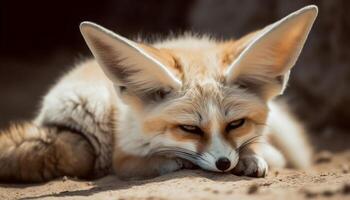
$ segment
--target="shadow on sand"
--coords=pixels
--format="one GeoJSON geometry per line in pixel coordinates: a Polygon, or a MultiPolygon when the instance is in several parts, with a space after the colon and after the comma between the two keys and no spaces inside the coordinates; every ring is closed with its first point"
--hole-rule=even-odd
{"type": "MultiPolygon", "coordinates": [[[[126,189],[134,186],[145,185],[157,182],[165,182],[172,179],[193,178],[201,177],[212,181],[229,182],[234,182],[244,180],[253,180],[254,178],[245,177],[228,174],[221,174],[209,172],[205,172],[200,170],[184,170],[172,173],[151,179],[146,180],[128,181],[123,181],[112,175],[96,180],[88,182],[94,187],[87,189],[69,191],[65,191],[57,193],[41,195],[40,196],[28,197],[21,198],[21,200],[41,199],[47,197],[61,197],[84,196],[89,196],[105,191],[113,191],[117,190],[126,189]]],[[[14,188],[21,188],[33,186],[37,186],[39,184],[31,184],[19,185],[0,185],[3,187],[14,188]]]]}

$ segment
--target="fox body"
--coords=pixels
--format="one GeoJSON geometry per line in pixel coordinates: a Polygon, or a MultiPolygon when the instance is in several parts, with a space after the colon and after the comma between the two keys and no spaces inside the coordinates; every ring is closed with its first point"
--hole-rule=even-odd
{"type": "Polygon", "coordinates": [[[209,171],[223,172],[260,177],[265,176],[269,167],[308,167],[310,160],[311,150],[304,137],[302,127],[289,113],[286,107],[277,103],[273,98],[283,92],[291,69],[298,57],[317,14],[317,7],[308,6],[265,28],[247,35],[237,40],[218,41],[208,37],[188,35],[150,44],[129,40],[93,23],[85,22],[80,25],[83,36],[95,58],[82,62],[60,79],[44,98],[39,114],[33,122],[12,126],[0,134],[0,181],[42,181],[65,175],[86,178],[99,177],[113,172],[121,178],[130,179],[149,178],[184,168],[196,166],[209,171]]]}

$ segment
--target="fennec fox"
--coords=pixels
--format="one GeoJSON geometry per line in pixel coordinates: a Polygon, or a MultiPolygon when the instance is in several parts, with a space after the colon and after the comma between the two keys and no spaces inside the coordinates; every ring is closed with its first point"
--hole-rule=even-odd
{"type": "Polygon", "coordinates": [[[317,14],[317,6],[308,6],[264,28],[236,40],[218,41],[208,37],[187,35],[151,44],[131,41],[96,24],[84,21],[80,26],[81,32],[95,59],[86,61],[78,65],[59,80],[44,98],[38,116],[31,122],[14,125],[0,133],[0,181],[36,182],[45,181],[64,175],[85,178],[100,177],[109,173],[115,173],[118,177],[126,179],[139,179],[153,177],[181,169],[197,166],[205,170],[257,177],[265,177],[269,167],[308,167],[311,151],[304,137],[302,126],[291,117],[286,108],[276,103],[273,99],[284,91],[290,71],[300,53],[317,14]]]}

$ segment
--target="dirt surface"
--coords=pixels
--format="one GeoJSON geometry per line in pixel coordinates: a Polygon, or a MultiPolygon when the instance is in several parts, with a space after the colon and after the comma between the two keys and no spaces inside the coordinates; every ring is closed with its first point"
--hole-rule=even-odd
{"type": "Polygon", "coordinates": [[[125,182],[118,180],[115,176],[110,176],[94,181],[82,181],[65,177],[60,179],[43,184],[36,185],[0,184],[0,199],[103,199],[134,199],[138,200],[145,199],[149,200],[170,199],[260,199],[258,200],[271,199],[350,199],[350,151],[334,154],[327,152],[319,153],[315,158],[315,164],[312,169],[305,171],[287,169],[277,170],[271,170],[266,178],[256,178],[240,177],[229,174],[220,174],[205,172],[198,170],[183,170],[153,179],[145,181],[137,181],[125,182]]]}

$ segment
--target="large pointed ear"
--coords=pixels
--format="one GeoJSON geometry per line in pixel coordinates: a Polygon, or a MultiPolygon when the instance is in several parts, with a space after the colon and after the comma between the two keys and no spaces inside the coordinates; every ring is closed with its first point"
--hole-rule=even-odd
{"type": "Polygon", "coordinates": [[[228,68],[225,73],[225,77],[228,84],[237,84],[260,95],[267,100],[277,95],[282,93],[286,85],[290,71],[297,59],[304,45],[306,39],[317,15],[318,10],[316,6],[307,6],[291,14],[277,22],[272,24],[257,32],[254,37],[247,42],[242,42],[245,46],[240,54],[228,68]]]}
{"type": "MultiPolygon", "coordinates": [[[[121,88],[129,90],[134,93],[141,94],[149,92],[163,90],[167,91],[180,88],[182,84],[180,80],[160,61],[153,56],[137,43],[127,39],[108,30],[96,24],[89,22],[83,22],[80,26],[81,32],[88,46],[99,64],[107,76],[113,83],[121,88]]],[[[151,50],[156,51],[156,48],[151,50]]]]}

